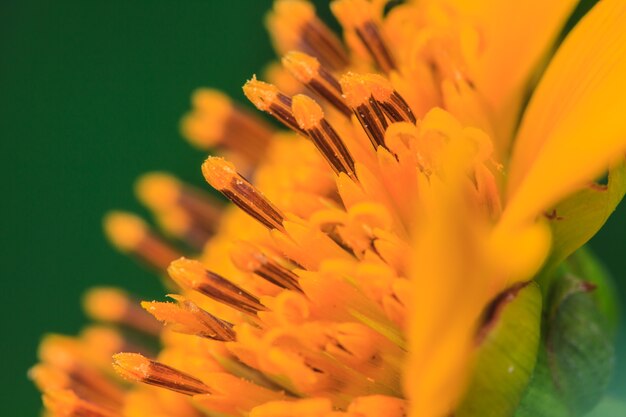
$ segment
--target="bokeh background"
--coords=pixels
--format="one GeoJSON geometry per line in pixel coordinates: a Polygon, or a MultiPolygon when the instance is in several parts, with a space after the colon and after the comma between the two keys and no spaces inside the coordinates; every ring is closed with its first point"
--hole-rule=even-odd
{"type": "MultiPolygon", "coordinates": [[[[269,60],[273,54],[261,20],[264,13],[271,5],[271,0],[132,0],[89,1],[85,0],[0,0],[0,75],[1,211],[0,370],[0,409],[3,415],[35,416],[40,408],[39,396],[26,376],[26,370],[35,362],[38,339],[46,332],[76,333],[85,322],[78,300],[85,289],[96,284],[120,285],[144,298],[162,298],[162,291],[156,278],[110,248],[101,231],[101,218],[108,209],[121,208],[145,213],[132,196],[132,181],[149,170],[168,170],[190,182],[204,187],[199,168],[205,155],[190,148],[179,136],[178,119],[188,109],[190,93],[198,86],[217,86],[243,102],[241,84],[269,60]]],[[[622,206],[591,244],[618,278],[622,300],[626,300],[626,206],[622,206]]],[[[621,356],[611,391],[616,395],[626,394],[626,332],[622,321],[619,345],[621,356]]],[[[324,1],[317,1],[321,16],[331,19],[324,1]]],[[[586,1],[582,10],[593,2],[586,1]]]]}

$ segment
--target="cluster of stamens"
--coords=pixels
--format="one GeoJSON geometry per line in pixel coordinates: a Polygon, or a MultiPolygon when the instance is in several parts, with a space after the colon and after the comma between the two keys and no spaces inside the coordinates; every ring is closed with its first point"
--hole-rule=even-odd
{"type": "MultiPolygon", "coordinates": [[[[279,0],[268,21],[285,70],[301,83],[302,90],[292,96],[275,85],[252,78],[242,89],[250,101],[298,136],[285,146],[291,151],[312,145],[319,155],[285,155],[276,130],[226,97],[210,90],[201,90],[194,96],[192,112],[183,119],[183,133],[202,149],[213,147],[229,159],[210,157],[201,165],[205,180],[249,217],[227,211],[220,201],[163,173],[145,175],[137,185],[138,196],[154,213],[163,230],[201,256],[199,261],[185,258],[186,252],[160,236],[134,215],[116,212],[107,217],[104,228],[117,247],[169,277],[172,302],[143,302],[140,309],[127,295],[106,289],[91,292],[86,304],[93,317],[152,337],[159,332],[151,316],[163,323],[163,352],[157,359],[147,348],[141,353],[116,353],[113,367],[122,378],[193,397],[196,406],[230,414],[255,417],[301,415],[303,411],[318,410],[317,415],[345,412],[347,416],[404,416],[407,408],[401,388],[401,359],[405,354],[407,237],[412,227],[412,206],[417,172],[427,173],[433,151],[415,152],[415,137],[420,135],[417,115],[388,78],[380,74],[357,72],[342,42],[316,17],[309,3],[297,0],[279,0]],[[272,175],[272,165],[266,160],[296,159],[322,179],[316,185],[294,173],[283,185],[263,185],[263,175],[272,175]],[[239,228],[243,233],[226,246],[220,239],[226,228],[239,228]],[[206,374],[196,373],[190,363],[195,358],[212,370],[206,374]],[[198,337],[201,351],[190,348],[179,337],[198,337]],[[274,201],[273,196],[292,193],[297,201],[274,201]],[[171,363],[174,356],[181,369],[171,363]]],[[[57,415],[83,417],[113,417],[123,415],[125,387],[105,372],[99,386],[93,385],[93,375],[103,374],[93,360],[77,353],[86,343],[82,340],[75,346],[55,341],[43,348],[42,363],[31,373],[46,395],[46,404],[57,415]],[[48,363],[45,349],[62,349],[70,364],[48,363]]],[[[343,27],[349,48],[367,52],[370,67],[388,75],[399,67],[370,2],[363,0],[336,0],[331,7],[343,27]]],[[[125,346],[112,343],[106,354],[122,351],[125,346]]],[[[139,388],[135,401],[148,404],[139,388]]]]}

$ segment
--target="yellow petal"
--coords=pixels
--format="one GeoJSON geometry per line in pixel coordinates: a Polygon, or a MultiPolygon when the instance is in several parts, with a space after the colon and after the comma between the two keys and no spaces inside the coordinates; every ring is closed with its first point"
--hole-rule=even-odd
{"type": "Polygon", "coordinates": [[[516,119],[523,93],[523,89],[537,66],[562,28],[564,23],[576,4],[577,0],[555,0],[551,1],[539,0],[511,1],[505,0],[436,0],[452,7],[464,17],[468,17],[476,24],[480,34],[481,42],[478,60],[475,64],[474,73],[476,87],[484,96],[491,108],[498,133],[499,150],[501,154],[506,149],[511,130],[516,119]]]}
{"type": "Polygon", "coordinates": [[[405,394],[411,404],[409,417],[443,417],[451,415],[464,390],[471,367],[476,325],[483,308],[493,292],[482,261],[483,233],[476,221],[472,221],[472,215],[458,198],[458,188],[448,182],[444,183],[431,176],[428,182],[421,183],[420,188],[424,210],[418,215],[421,220],[411,259],[413,263],[410,275],[410,315],[407,334],[410,351],[404,377],[405,394]]]}
{"type": "Polygon", "coordinates": [[[605,0],[598,3],[570,34],[554,57],[534,95],[522,122],[512,159],[508,189],[508,202],[503,219],[510,223],[526,222],[598,176],[626,152],[626,75],[626,3],[622,0],[605,0]]]}

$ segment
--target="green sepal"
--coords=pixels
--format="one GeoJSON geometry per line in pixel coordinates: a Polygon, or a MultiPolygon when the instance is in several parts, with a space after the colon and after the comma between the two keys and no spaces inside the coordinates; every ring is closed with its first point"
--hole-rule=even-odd
{"type": "Polygon", "coordinates": [[[626,416],[626,401],[623,399],[618,399],[614,397],[605,397],[594,409],[592,413],[587,416],[590,417],[622,417],[626,416]]]}
{"type": "Polygon", "coordinates": [[[590,294],[594,299],[598,309],[605,318],[608,327],[612,335],[616,334],[620,313],[618,291],[612,276],[608,270],[591,250],[587,247],[583,246],[568,258],[563,265],[564,270],[573,275],[579,277],[592,284],[596,287],[590,294]]]}
{"type": "Polygon", "coordinates": [[[574,417],[583,416],[595,406],[601,398],[609,382],[614,359],[613,337],[607,327],[605,318],[599,309],[592,293],[595,285],[581,280],[570,274],[565,273],[553,280],[544,312],[544,322],[542,330],[542,340],[534,375],[514,417],[574,417]]]}
{"type": "Polygon", "coordinates": [[[608,181],[606,185],[593,184],[579,191],[563,201],[547,214],[553,237],[552,250],[544,269],[549,271],[561,263],[576,250],[586,243],[606,222],[626,193],[626,161],[622,161],[608,172],[608,181]]]}
{"type": "Polygon", "coordinates": [[[534,283],[528,283],[514,288],[502,294],[489,309],[487,320],[480,332],[480,345],[477,355],[475,369],[465,398],[455,413],[455,417],[502,417],[513,416],[532,374],[536,359],[540,336],[540,325],[542,300],[538,286],[534,283]]]}

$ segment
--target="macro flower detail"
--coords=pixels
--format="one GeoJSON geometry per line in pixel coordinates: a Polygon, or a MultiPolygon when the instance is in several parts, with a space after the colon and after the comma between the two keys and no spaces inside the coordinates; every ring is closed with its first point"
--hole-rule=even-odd
{"type": "MultiPolygon", "coordinates": [[[[382,0],[334,0],[329,6],[343,29],[343,42],[315,13],[313,6],[305,0],[277,0],[265,19],[280,59],[262,76],[252,76],[242,88],[246,97],[270,122],[215,90],[198,89],[181,124],[182,133],[196,147],[214,152],[200,167],[206,182],[231,203],[163,173],[148,173],[136,183],[137,196],[151,211],[168,240],[135,215],[112,211],[103,222],[108,239],[120,250],[154,269],[163,279],[171,301],[137,301],[120,289],[95,288],[85,296],[85,309],[92,318],[108,325],[89,326],[79,337],[46,336],[40,347],[40,362],[29,373],[43,393],[45,407],[51,416],[102,417],[177,416],[324,417],[417,416],[422,417],[547,415],[537,390],[554,388],[555,416],[582,415],[599,400],[600,389],[578,399],[576,377],[588,371],[588,351],[602,352],[597,369],[610,368],[612,351],[603,327],[611,309],[588,298],[597,286],[604,295],[603,280],[590,272],[597,261],[581,247],[601,227],[626,192],[626,122],[621,114],[626,107],[626,4],[618,0],[601,0],[552,51],[576,2],[427,0],[390,6],[382,0]],[[572,342],[587,337],[588,344],[579,348],[580,363],[564,359],[572,342]],[[581,330],[567,324],[577,320],[590,328],[581,330]],[[608,171],[607,184],[596,182],[608,171]]],[[[587,381],[602,387],[605,381],[587,381]]]]}

